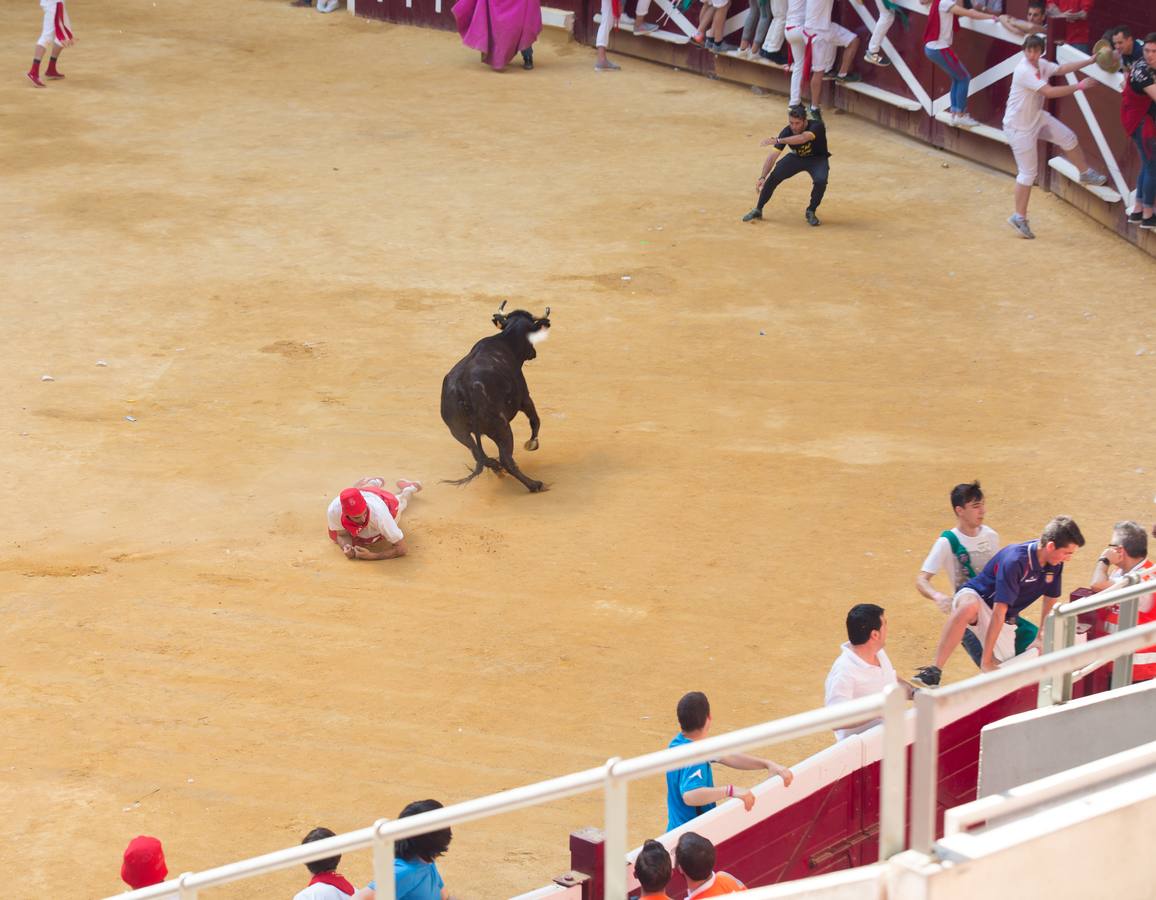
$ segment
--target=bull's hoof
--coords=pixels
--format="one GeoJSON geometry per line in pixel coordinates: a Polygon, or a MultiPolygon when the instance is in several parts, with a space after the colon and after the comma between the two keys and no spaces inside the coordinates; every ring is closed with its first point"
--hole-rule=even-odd
{"type": "Polygon", "coordinates": [[[524,446],[527,451],[535,451],[539,448],[539,443],[537,438],[531,438],[525,442],[524,446]]]}
{"type": "Polygon", "coordinates": [[[528,486],[529,491],[535,493],[544,491],[546,487],[543,482],[537,481],[532,481],[528,486]]]}

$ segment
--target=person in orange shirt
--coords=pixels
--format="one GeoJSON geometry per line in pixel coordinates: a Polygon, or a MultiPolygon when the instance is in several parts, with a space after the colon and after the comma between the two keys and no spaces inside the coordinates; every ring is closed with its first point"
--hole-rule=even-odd
{"type": "Polygon", "coordinates": [[[743,883],[725,871],[714,871],[716,853],[714,845],[707,838],[692,832],[686,832],[680,838],[676,847],[675,858],[676,865],[686,879],[688,891],[685,900],[698,900],[747,890],[743,883]]]}
{"type": "Polygon", "coordinates": [[[669,851],[658,841],[651,839],[645,842],[634,862],[634,875],[641,885],[642,892],[638,900],[669,900],[665,890],[672,874],[672,867],[669,851]]]}

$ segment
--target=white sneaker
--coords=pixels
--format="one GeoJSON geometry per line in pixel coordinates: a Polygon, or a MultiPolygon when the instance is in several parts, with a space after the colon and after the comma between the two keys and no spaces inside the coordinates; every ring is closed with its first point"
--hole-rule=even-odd
{"type": "Polygon", "coordinates": [[[1016,214],[1014,214],[1006,221],[1014,228],[1018,231],[1023,238],[1028,239],[1034,239],[1035,235],[1031,230],[1027,219],[1016,214]]]}
{"type": "Polygon", "coordinates": [[[1081,173],[1079,179],[1080,183],[1096,186],[1101,186],[1107,183],[1107,176],[1090,167],[1081,173]]]}
{"type": "Polygon", "coordinates": [[[967,128],[973,128],[978,126],[982,123],[965,113],[952,116],[952,125],[956,127],[967,128]]]}

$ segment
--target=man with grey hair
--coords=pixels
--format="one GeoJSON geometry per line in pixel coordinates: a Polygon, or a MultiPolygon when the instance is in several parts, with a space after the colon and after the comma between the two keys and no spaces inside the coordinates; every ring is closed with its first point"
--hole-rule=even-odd
{"type": "MultiPolygon", "coordinates": [[[[1118,586],[1128,575],[1139,574],[1143,580],[1156,579],[1156,564],[1147,558],[1148,548],[1148,536],[1145,528],[1136,521],[1126,520],[1115,524],[1110,542],[1098,559],[1091,578],[1091,591],[1096,592],[1118,586]]],[[[1156,678],[1156,645],[1136,652],[1133,657],[1133,682],[1156,678]]],[[[1139,599],[1138,625],[1156,622],[1156,598],[1151,594],[1143,594],[1139,599]]],[[[1115,632],[1118,626],[1119,607],[1111,607],[1106,612],[1105,627],[1108,632],[1115,632]]]]}

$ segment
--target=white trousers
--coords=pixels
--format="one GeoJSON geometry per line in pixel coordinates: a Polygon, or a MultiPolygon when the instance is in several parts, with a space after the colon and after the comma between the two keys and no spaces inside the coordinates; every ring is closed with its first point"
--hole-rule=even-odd
{"type": "Polygon", "coordinates": [[[1078,140],[1074,132],[1048,112],[1044,112],[1037,128],[1027,131],[1020,131],[1005,126],[1004,131],[1017,165],[1016,183],[1030,187],[1035,183],[1039,170],[1038,141],[1044,141],[1055,144],[1065,151],[1070,151],[1078,145],[1078,140]]]}
{"type": "Polygon", "coordinates": [[[801,93],[806,45],[805,29],[801,26],[790,26],[785,29],[785,38],[791,49],[792,57],[790,88],[790,106],[801,104],[801,93]]]}
{"type": "Polygon", "coordinates": [[[609,39],[613,23],[613,7],[612,0],[602,0],[601,5],[601,20],[596,38],[596,47],[601,48],[608,47],[609,39]]]}
{"type": "Polygon", "coordinates": [[[893,24],[896,16],[894,11],[886,8],[882,0],[877,1],[879,15],[871,36],[868,48],[869,53],[876,54],[880,52],[882,42],[893,24]]]}
{"type": "Polygon", "coordinates": [[[773,53],[778,52],[782,48],[784,41],[788,0],[770,0],[770,9],[772,16],[772,21],[762,48],[767,51],[773,53]]]}
{"type": "MultiPolygon", "coordinates": [[[[56,29],[55,25],[56,11],[56,3],[50,3],[47,5],[41,3],[44,13],[42,32],[37,42],[39,46],[49,48],[56,43],[56,29]]],[[[71,28],[70,22],[67,13],[66,9],[64,15],[64,20],[66,27],[71,28]]]]}

